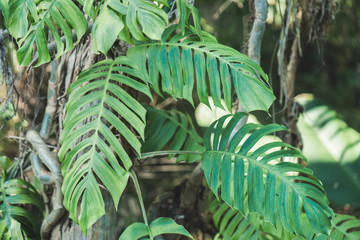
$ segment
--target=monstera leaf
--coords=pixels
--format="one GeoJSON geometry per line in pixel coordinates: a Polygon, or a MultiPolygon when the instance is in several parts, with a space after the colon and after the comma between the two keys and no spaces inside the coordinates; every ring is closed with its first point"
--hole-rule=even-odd
{"type": "Polygon", "coordinates": [[[221,101],[222,93],[227,108],[231,111],[233,89],[235,90],[237,97],[246,111],[261,110],[267,111],[275,98],[268,84],[268,80],[267,76],[259,66],[245,55],[242,54],[233,49],[214,42],[203,42],[193,41],[193,38],[184,39],[183,35],[178,35],[169,41],[152,43],[140,45],[129,49],[128,56],[135,62],[139,63],[140,70],[145,74],[146,80],[150,83],[152,88],[160,95],[164,92],[175,98],[182,98],[186,99],[193,104],[193,91],[196,82],[197,93],[200,101],[208,105],[209,90],[214,102],[215,106],[223,108],[221,101]]]}
{"type": "Polygon", "coordinates": [[[138,41],[155,40],[160,40],[163,33],[168,24],[167,14],[157,5],[151,2],[144,0],[124,0],[120,1],[116,0],[105,0],[101,8],[97,17],[94,14],[93,0],[85,0],[85,8],[88,14],[94,18],[96,17],[92,31],[92,36],[93,42],[92,48],[95,52],[100,51],[106,54],[115,41],[119,37],[120,32],[123,32],[122,36],[131,34],[134,39],[138,41]]]}
{"type": "Polygon", "coordinates": [[[173,220],[169,218],[161,217],[151,222],[149,226],[143,223],[138,222],[133,224],[126,228],[118,240],[126,240],[130,239],[134,240],[141,239],[147,236],[152,240],[158,235],[167,234],[177,234],[186,236],[191,239],[194,239],[191,235],[183,226],[179,225],[173,220]]]}
{"type": "Polygon", "coordinates": [[[84,16],[72,0],[48,0],[40,1],[36,7],[33,0],[12,0],[10,4],[10,10],[12,10],[10,16],[10,32],[14,37],[19,38],[18,42],[19,48],[17,55],[20,65],[27,65],[31,62],[33,55],[33,45],[35,45],[38,53],[38,59],[37,66],[50,61],[49,50],[47,44],[47,29],[49,29],[56,43],[57,51],[57,57],[73,48],[72,29],[74,29],[78,40],[84,35],[87,29],[87,22],[84,16]],[[23,13],[28,13],[27,8],[31,14],[31,23],[28,29],[28,20],[30,17],[23,13]],[[65,39],[65,46],[60,36],[63,35],[65,39]]]}
{"type": "Polygon", "coordinates": [[[310,98],[306,98],[307,94],[297,97],[304,106],[305,110],[299,119],[298,124],[299,129],[302,134],[302,138],[304,143],[304,152],[308,158],[310,166],[321,180],[330,200],[333,204],[342,205],[349,204],[353,206],[360,206],[360,181],[359,177],[360,167],[360,133],[348,127],[346,123],[340,119],[335,111],[317,101],[310,98]]]}
{"type": "Polygon", "coordinates": [[[290,162],[283,162],[280,158],[291,157],[305,159],[300,151],[283,142],[273,142],[260,146],[254,146],[262,137],[275,132],[288,130],[283,126],[272,124],[262,126],[254,124],[246,124],[231,138],[231,134],[236,125],[245,114],[237,113],[223,130],[224,121],[232,115],[224,116],[210,126],[204,137],[204,143],[207,150],[203,154],[201,163],[207,182],[216,197],[221,199],[233,208],[238,210],[245,216],[250,212],[258,213],[263,216],[264,220],[275,225],[279,223],[288,231],[303,235],[302,228],[301,213],[303,208],[314,232],[327,234],[331,225],[329,217],[333,216],[333,212],[328,206],[328,201],[325,195],[322,185],[313,174],[311,170],[299,164],[290,162]],[[249,138],[243,138],[250,132],[249,138]]]}
{"type": "Polygon", "coordinates": [[[281,226],[277,228],[265,221],[263,219],[260,215],[256,214],[250,214],[245,217],[237,210],[233,209],[224,202],[220,203],[215,197],[210,201],[210,205],[209,209],[212,214],[213,221],[217,230],[220,231],[216,235],[214,239],[215,240],[221,239],[226,240],[245,240],[249,239],[256,240],[275,240],[273,239],[282,240],[295,240],[306,239],[299,236],[297,236],[283,229],[281,226]]]}
{"type": "Polygon", "coordinates": [[[0,239],[27,239],[27,236],[31,236],[37,239],[39,238],[40,222],[40,217],[33,214],[23,207],[27,205],[32,205],[38,208],[40,212],[43,210],[43,204],[40,196],[32,185],[21,179],[7,179],[5,170],[3,172],[0,181],[0,239]]]}
{"type": "Polygon", "coordinates": [[[145,108],[128,93],[122,87],[130,87],[151,97],[148,86],[141,81],[133,79],[123,74],[129,75],[134,78],[143,79],[142,75],[126,57],[120,57],[115,60],[105,60],[96,64],[80,74],[78,79],[69,88],[69,100],[66,106],[66,116],[64,122],[64,129],[60,140],[62,145],[58,155],[62,163],[62,171],[64,178],[62,190],[64,194],[64,206],[69,210],[71,218],[79,224],[84,233],[99,218],[105,214],[104,204],[98,184],[97,179],[101,181],[111,194],[116,208],[129,178],[128,171],[132,165],[130,158],[116,135],[120,133],[122,142],[127,142],[140,156],[141,143],[135,134],[129,129],[128,124],[144,139],[145,118],[146,112],[145,108]],[[81,204],[80,215],[77,217],[79,200],[81,204]],[[118,162],[118,157],[121,161],[122,165],[118,162]]]}
{"type": "Polygon", "coordinates": [[[307,238],[307,239],[322,240],[336,240],[340,239],[351,240],[355,240],[360,239],[360,220],[357,219],[353,216],[336,214],[332,225],[331,230],[329,235],[319,234],[321,235],[316,235],[311,231],[311,227],[310,224],[309,224],[304,227],[304,231],[307,238]]]}
{"type": "MultiPolygon", "coordinates": [[[[142,153],[166,150],[173,150],[192,151],[203,152],[204,150],[201,137],[198,135],[190,117],[178,111],[165,111],[149,107],[148,109],[147,118],[148,124],[145,129],[145,141],[142,147],[142,153]]],[[[177,157],[177,162],[184,161],[191,163],[201,159],[199,155],[187,154],[182,154],[177,157]]],[[[174,157],[171,154],[169,158],[174,157]]]]}

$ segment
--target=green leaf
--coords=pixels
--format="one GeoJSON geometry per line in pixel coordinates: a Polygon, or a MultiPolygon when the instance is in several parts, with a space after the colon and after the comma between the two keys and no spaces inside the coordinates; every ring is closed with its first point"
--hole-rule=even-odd
{"type": "Polygon", "coordinates": [[[211,211],[214,224],[219,233],[217,236],[225,240],[245,240],[250,239],[257,240],[268,239],[289,240],[300,239],[304,239],[289,232],[280,226],[278,229],[264,220],[260,215],[256,214],[250,214],[245,217],[238,211],[230,208],[225,202],[220,203],[211,193],[210,197],[210,205],[209,210],[211,211]]]}
{"type": "Polygon", "coordinates": [[[7,170],[12,164],[12,162],[8,157],[4,156],[0,156],[0,171],[2,172],[3,170],[7,170]]]}
{"type": "Polygon", "coordinates": [[[349,204],[353,206],[360,206],[360,180],[358,176],[360,169],[360,134],[356,131],[348,127],[347,124],[338,117],[336,112],[325,105],[321,104],[315,100],[304,100],[300,103],[304,104],[305,110],[299,119],[298,124],[299,129],[302,134],[304,145],[304,153],[308,157],[309,165],[323,182],[326,191],[331,202],[334,204],[342,205],[349,204]]]}
{"type": "MultiPolygon", "coordinates": [[[[84,35],[87,29],[87,22],[83,14],[77,7],[73,1],[69,0],[46,0],[41,2],[37,5],[38,17],[31,24],[25,35],[18,41],[19,49],[17,53],[18,60],[21,65],[28,65],[32,59],[33,55],[33,47],[34,43],[38,52],[38,59],[37,66],[50,61],[51,59],[49,54],[49,50],[47,46],[47,28],[49,29],[56,43],[57,51],[57,57],[61,56],[64,52],[70,51],[73,47],[72,32],[72,28],[74,29],[78,40],[84,35]],[[65,38],[65,46],[60,37],[63,34],[65,38]]],[[[25,26],[25,19],[23,19],[16,22],[22,26],[25,26]]],[[[31,6],[29,9],[34,18],[35,13],[34,10],[30,10],[35,6],[31,6]]],[[[19,36],[23,35],[22,29],[21,31],[17,33],[19,36]]],[[[18,0],[17,2],[25,4],[23,0],[18,0]]],[[[22,5],[23,10],[26,5],[22,5]]]]}
{"type": "Polygon", "coordinates": [[[114,60],[106,60],[99,62],[80,74],[77,80],[69,86],[69,98],[66,108],[66,115],[64,121],[64,128],[61,138],[61,147],[59,153],[59,158],[62,162],[62,172],[64,179],[62,190],[64,194],[64,206],[70,211],[70,216],[75,222],[79,222],[81,228],[84,232],[99,218],[105,213],[103,199],[96,179],[99,179],[112,196],[116,208],[120,198],[127,184],[129,174],[128,172],[132,165],[131,160],[118,138],[116,133],[120,133],[122,142],[126,142],[140,155],[141,144],[135,133],[127,126],[131,125],[141,138],[144,138],[145,119],[146,111],[142,105],[123,89],[126,86],[145,94],[151,97],[149,87],[142,82],[129,77],[143,79],[141,72],[137,69],[135,64],[124,57],[120,57],[114,60]],[[78,212],[78,201],[82,202],[78,212]],[[118,160],[121,159],[122,167],[118,160]]]}
{"type": "Polygon", "coordinates": [[[99,15],[96,19],[93,26],[91,34],[92,40],[92,50],[96,53],[100,51],[106,54],[108,50],[112,47],[120,32],[124,29],[124,24],[122,20],[113,10],[108,7],[110,3],[115,0],[111,0],[105,2],[99,15]]]}
{"type": "Polygon", "coordinates": [[[164,234],[177,234],[186,236],[192,239],[194,238],[191,235],[183,226],[179,225],[173,220],[169,218],[162,217],[155,220],[148,227],[143,223],[135,223],[127,227],[120,237],[119,236],[119,240],[127,240],[129,239],[136,240],[142,237],[149,236],[151,240],[153,240],[156,236],[164,234]]]}
{"type": "Polygon", "coordinates": [[[333,212],[328,206],[328,201],[320,181],[313,175],[311,170],[299,164],[290,162],[282,162],[281,158],[289,157],[305,159],[300,151],[283,142],[273,142],[260,146],[256,145],[262,137],[280,131],[288,130],[283,126],[272,124],[262,126],[251,124],[247,124],[238,130],[234,136],[230,138],[232,132],[239,120],[243,117],[245,113],[237,113],[223,130],[224,121],[232,115],[224,116],[210,126],[204,137],[204,141],[207,151],[203,153],[201,163],[207,182],[216,197],[224,200],[228,205],[246,215],[250,212],[258,213],[263,216],[264,220],[276,225],[280,223],[286,230],[303,236],[300,216],[303,208],[314,233],[328,233],[331,224],[329,218],[333,216],[333,212]],[[243,138],[250,133],[249,137],[243,138]]]}
{"type": "MultiPolygon", "coordinates": [[[[8,26],[9,10],[8,0],[0,0],[0,9],[4,18],[4,25],[7,26],[8,26]]],[[[0,236],[1,238],[1,234],[0,236]]]]}
{"type": "Polygon", "coordinates": [[[275,98],[268,84],[268,80],[267,76],[260,67],[246,56],[233,49],[214,42],[198,42],[187,39],[178,42],[178,38],[174,38],[168,42],[161,42],[145,44],[135,47],[129,49],[128,56],[135,62],[139,63],[139,67],[142,72],[146,74],[146,80],[150,83],[152,88],[159,94],[164,92],[175,98],[184,98],[193,104],[192,92],[195,86],[195,78],[197,91],[200,101],[209,106],[208,100],[209,92],[214,101],[215,106],[222,108],[221,100],[222,94],[227,107],[231,112],[232,98],[232,92],[235,90],[237,97],[246,111],[260,110],[267,111],[275,98]]]}
{"type": "Polygon", "coordinates": [[[306,235],[307,239],[322,240],[328,239],[331,240],[345,239],[348,240],[355,240],[360,239],[360,220],[357,219],[353,216],[336,214],[332,224],[331,231],[332,232],[328,235],[321,234],[319,235],[314,235],[312,231],[311,230],[311,225],[309,224],[304,227],[304,231],[306,235]]]}
{"type": "MultiPolygon", "coordinates": [[[[186,115],[178,111],[164,111],[148,107],[147,119],[148,123],[145,129],[145,141],[142,147],[142,153],[169,150],[178,150],[204,152],[204,148],[202,145],[202,140],[198,134],[189,116],[186,115]]],[[[200,159],[201,156],[189,154],[182,154],[177,157],[177,162],[184,161],[191,163],[200,159]]],[[[171,158],[175,155],[170,155],[169,158],[171,158]]]]}
{"type": "Polygon", "coordinates": [[[10,0],[9,3],[9,13],[10,11],[9,20],[9,31],[12,36],[17,39],[25,36],[28,30],[28,20],[30,13],[32,18],[36,21],[38,21],[38,16],[36,6],[34,1],[32,0],[10,0]]]}
{"type": "Polygon", "coordinates": [[[0,179],[0,212],[2,216],[0,223],[0,236],[4,235],[6,240],[6,236],[9,236],[13,239],[23,239],[23,229],[27,235],[37,237],[40,230],[40,226],[41,218],[38,216],[31,213],[23,207],[26,205],[32,205],[38,208],[40,217],[43,210],[43,203],[39,194],[38,194],[33,186],[21,179],[6,179],[6,175],[4,171],[0,179]],[[8,235],[6,233],[8,230],[8,235]]]}

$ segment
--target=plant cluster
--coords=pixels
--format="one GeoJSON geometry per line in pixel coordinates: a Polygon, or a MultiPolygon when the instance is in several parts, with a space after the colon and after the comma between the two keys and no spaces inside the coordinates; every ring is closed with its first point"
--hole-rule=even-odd
{"type": "MultiPolygon", "coordinates": [[[[347,237],[355,239],[359,232],[347,232],[360,223],[353,218],[334,214],[321,183],[309,168],[299,163],[283,160],[291,158],[307,160],[299,150],[281,141],[275,141],[258,146],[259,140],[267,135],[282,131],[287,131],[286,127],[277,124],[261,125],[249,123],[237,128],[238,124],[248,114],[240,112],[222,117],[211,125],[202,139],[196,132],[189,117],[181,112],[155,109],[146,104],[156,96],[184,99],[194,106],[199,102],[209,105],[209,96],[213,99],[214,105],[232,112],[234,104],[237,100],[246,112],[257,110],[267,111],[275,99],[266,75],[259,65],[246,56],[231,48],[218,43],[214,37],[201,30],[199,11],[186,0],[167,1],[127,0],[80,0],[76,1],[64,0],[0,0],[0,6],[8,32],[18,43],[17,57],[22,66],[41,66],[73,49],[75,40],[79,41],[84,37],[91,37],[93,51],[108,56],[81,72],[76,81],[71,84],[67,92],[66,113],[60,138],[61,146],[57,154],[61,164],[63,204],[72,220],[80,226],[84,233],[105,213],[105,205],[99,184],[103,185],[112,197],[113,203],[117,207],[130,178],[137,191],[144,221],[127,227],[119,239],[139,239],[145,237],[152,239],[161,234],[178,234],[193,238],[187,230],[172,219],[163,217],[148,221],[134,164],[135,159],[168,155],[189,163],[198,162],[203,170],[208,186],[212,192],[210,207],[218,233],[215,239],[261,239],[274,236],[280,239],[309,238],[323,238],[340,239],[347,237]],[[132,45],[124,56],[109,57],[109,51],[117,41],[124,41],[132,45]],[[170,13],[175,3],[177,11],[175,15],[170,13]],[[49,39],[53,40],[52,44],[47,44],[49,39]]],[[[22,206],[31,204],[42,210],[40,198],[32,186],[23,180],[8,178],[8,168],[4,167],[0,184],[0,238],[25,239],[29,237],[38,238],[37,232],[40,228],[22,206]]],[[[48,153],[34,141],[34,148],[41,159],[48,153]]],[[[54,179],[61,174],[54,171],[54,179]]],[[[50,178],[49,183],[59,182],[50,178]]]]}

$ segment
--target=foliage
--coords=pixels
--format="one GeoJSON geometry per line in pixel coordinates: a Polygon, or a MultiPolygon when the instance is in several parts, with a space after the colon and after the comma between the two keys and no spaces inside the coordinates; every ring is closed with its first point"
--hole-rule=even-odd
{"type": "MultiPolygon", "coordinates": [[[[192,151],[196,151],[200,153],[204,151],[201,138],[197,133],[194,125],[190,117],[181,112],[173,110],[174,111],[166,111],[148,107],[147,110],[147,121],[148,123],[145,129],[145,137],[146,141],[142,144],[141,152],[144,153],[158,151],[173,150],[192,151]]],[[[191,163],[195,162],[201,158],[199,156],[192,154],[181,154],[176,159],[177,162],[184,161],[191,163]]],[[[170,159],[175,155],[169,155],[170,159]]]]}
{"type": "Polygon", "coordinates": [[[41,197],[33,186],[24,180],[15,178],[9,178],[7,170],[11,166],[1,163],[1,164],[4,169],[0,178],[0,239],[28,239],[28,235],[30,237],[39,238],[38,231],[39,233],[41,219],[37,215],[28,211],[24,206],[27,205],[31,205],[38,208],[39,213],[43,210],[43,203],[41,197]]]}
{"type": "Polygon", "coordinates": [[[183,226],[179,225],[173,220],[169,218],[165,218],[163,217],[155,220],[148,226],[143,223],[138,222],[133,224],[128,227],[127,228],[119,238],[119,240],[136,239],[136,240],[143,237],[148,236],[149,236],[151,240],[153,240],[156,236],[169,233],[183,235],[193,239],[193,237],[187,232],[183,226]]]}
{"type": "Polygon", "coordinates": [[[301,100],[305,110],[299,120],[298,125],[301,132],[304,143],[304,154],[308,157],[309,165],[315,172],[324,184],[324,187],[332,203],[338,205],[350,204],[352,206],[359,206],[360,192],[360,179],[357,177],[360,170],[360,134],[356,131],[348,127],[345,122],[341,120],[333,110],[315,100],[307,99],[307,95],[303,95],[301,100]]]}
{"type": "MultiPolygon", "coordinates": [[[[105,55],[106,59],[98,62],[81,72],[76,81],[71,84],[67,93],[66,113],[60,138],[61,146],[58,156],[62,164],[64,207],[69,211],[70,217],[85,233],[105,212],[105,206],[99,184],[109,191],[116,209],[131,176],[138,195],[144,223],[135,223],[127,227],[119,239],[137,239],[171,233],[192,237],[185,229],[170,218],[159,218],[148,224],[146,213],[139,184],[133,166],[133,160],[147,156],[186,154],[177,161],[186,160],[191,163],[199,160],[209,187],[216,197],[216,202],[225,201],[214,214],[215,223],[224,237],[261,237],[263,232],[285,236],[302,236],[347,234],[347,230],[352,229],[346,223],[358,225],[358,221],[338,218],[332,226],[333,211],[329,208],[323,185],[313,174],[312,170],[298,163],[289,162],[288,158],[307,160],[299,150],[286,143],[275,141],[260,146],[256,145],[263,136],[287,130],[285,126],[274,124],[263,126],[249,123],[237,130],[237,125],[246,114],[240,113],[225,116],[216,121],[208,128],[203,140],[198,136],[189,117],[179,112],[153,109],[146,106],[145,96],[152,100],[154,95],[186,100],[194,106],[199,102],[209,105],[210,96],[215,106],[222,108],[221,100],[225,101],[226,108],[231,111],[236,99],[246,111],[261,110],[267,112],[275,98],[272,92],[267,76],[261,68],[247,56],[217,42],[213,36],[201,30],[198,10],[184,0],[176,0],[179,15],[178,24],[170,25],[167,13],[168,1],[124,0],[107,0],[103,1],[83,0],[76,2],[65,0],[43,1],[21,0],[0,1],[9,33],[17,40],[19,48],[17,55],[21,65],[31,65],[37,58],[37,66],[49,62],[53,56],[47,40],[53,37],[56,49],[56,58],[73,48],[74,39],[80,40],[88,29],[88,22],[80,9],[84,8],[87,14],[94,22],[91,28],[92,49],[105,55]],[[112,57],[108,52],[119,39],[133,45],[124,56],[112,57]],[[260,228],[247,219],[250,213],[263,223],[260,228]],[[22,18],[14,14],[15,9],[27,16],[22,18]],[[225,126],[225,120],[231,118],[230,122],[225,126]],[[194,25],[189,21],[191,15],[194,25]],[[196,156],[201,154],[201,160],[196,156]]],[[[41,209],[42,204],[35,190],[25,181],[18,179],[7,179],[4,172],[1,182],[1,212],[5,217],[0,223],[0,233],[5,235],[5,230],[17,229],[17,233],[39,230],[29,213],[16,204],[32,204],[41,209]]]]}
{"type": "Polygon", "coordinates": [[[238,112],[223,130],[223,124],[230,115],[224,116],[210,126],[204,138],[206,150],[203,154],[201,163],[207,182],[217,198],[219,198],[219,190],[223,200],[231,207],[238,210],[245,216],[252,212],[258,213],[263,216],[264,220],[276,225],[280,223],[287,230],[302,236],[301,213],[303,208],[315,234],[326,233],[331,225],[329,218],[333,216],[332,210],[328,206],[328,202],[321,183],[314,177],[312,171],[300,164],[281,161],[281,158],[290,157],[305,159],[301,152],[290,145],[282,142],[274,142],[259,146],[254,146],[262,137],[275,132],[287,130],[284,126],[273,124],[262,126],[249,123],[240,128],[232,138],[230,137],[236,125],[245,114],[238,112]],[[252,132],[244,142],[245,134],[252,132]],[[211,133],[215,134],[212,139],[211,133]],[[240,149],[238,147],[242,141],[240,149]]]}

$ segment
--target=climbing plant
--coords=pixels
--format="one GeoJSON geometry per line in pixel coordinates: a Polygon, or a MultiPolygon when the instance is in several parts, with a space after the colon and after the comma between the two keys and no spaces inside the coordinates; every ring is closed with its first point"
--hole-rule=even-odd
{"type": "MultiPolygon", "coordinates": [[[[239,122],[248,114],[240,112],[224,116],[212,124],[201,139],[189,116],[179,111],[161,110],[148,106],[149,101],[159,97],[187,100],[194,107],[200,102],[209,106],[209,97],[213,100],[215,106],[232,112],[236,101],[247,112],[258,110],[267,112],[275,99],[267,76],[258,64],[245,55],[231,48],[218,43],[214,37],[200,28],[199,11],[187,1],[111,0],[100,1],[88,0],[71,1],[67,0],[0,0],[0,6],[8,32],[18,44],[17,56],[20,64],[26,66],[40,66],[56,59],[68,52],[83,38],[91,38],[93,52],[101,54],[102,59],[81,72],[66,91],[65,115],[60,136],[60,148],[57,155],[61,166],[61,172],[53,162],[58,162],[45,148],[44,135],[39,136],[32,132],[26,136],[35,149],[32,161],[34,171],[39,158],[50,169],[48,183],[57,184],[57,198],[69,213],[69,217],[86,233],[95,222],[106,213],[101,186],[110,193],[115,209],[131,178],[137,192],[143,218],[143,223],[135,223],[127,227],[118,239],[138,239],[144,237],[154,238],[163,234],[178,234],[193,238],[185,228],[170,218],[160,217],[149,223],[143,201],[141,189],[134,167],[135,160],[166,155],[191,163],[197,162],[203,171],[208,186],[221,206],[214,215],[215,224],[219,229],[219,236],[237,236],[251,225],[246,218],[254,213],[265,222],[285,235],[302,237],[346,233],[346,228],[337,225],[322,185],[309,168],[297,162],[285,161],[290,158],[307,160],[301,151],[286,143],[279,141],[261,144],[260,140],[267,135],[288,130],[283,125],[271,124],[263,126],[251,123],[239,126],[239,122]],[[119,56],[110,51],[120,41],[133,46],[125,53],[119,56]],[[173,6],[177,7],[176,21],[170,21],[173,15],[169,13],[173,6]],[[219,219],[222,214],[230,214],[225,218],[219,219]],[[330,231],[335,225],[336,233],[330,231]],[[246,226],[239,230],[240,223],[246,226]]],[[[15,204],[32,204],[42,208],[35,190],[26,182],[13,179],[8,180],[4,171],[1,182],[0,215],[6,219],[0,222],[0,236],[15,238],[13,227],[17,214],[10,212],[16,207],[26,219],[33,223],[28,215],[15,204]]],[[[27,236],[28,222],[18,220],[22,227],[20,239],[27,236]]],[[[260,231],[267,231],[253,227],[249,235],[257,239],[261,237],[260,231]]],[[[42,239],[49,235],[49,227],[43,227],[42,239]]],[[[54,211],[53,226],[60,216],[54,211]]]]}

